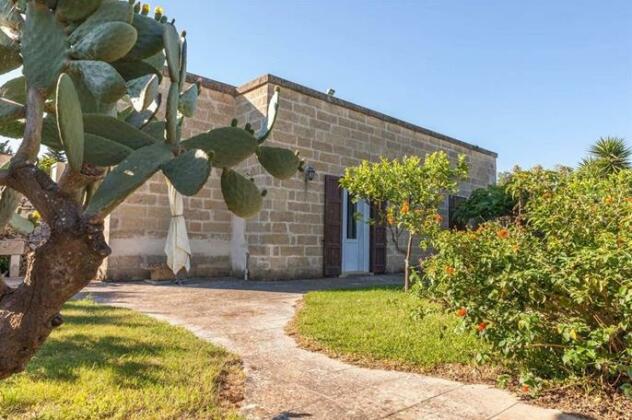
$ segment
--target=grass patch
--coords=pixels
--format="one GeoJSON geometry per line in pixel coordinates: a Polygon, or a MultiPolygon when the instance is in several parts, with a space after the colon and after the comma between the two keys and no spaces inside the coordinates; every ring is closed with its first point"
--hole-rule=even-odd
{"type": "Polygon", "coordinates": [[[54,332],[29,365],[27,371],[0,382],[0,418],[143,418],[150,419],[173,418],[238,418],[233,402],[240,399],[242,376],[240,362],[236,357],[217,347],[201,340],[182,328],[174,327],[129,310],[109,307],[86,301],[73,301],[66,305],[63,312],[65,323],[54,332]]]}
{"type": "Polygon", "coordinates": [[[412,295],[403,293],[399,287],[381,287],[372,289],[320,291],[307,293],[304,303],[291,328],[300,336],[299,341],[308,347],[319,349],[351,361],[356,361],[366,365],[397,368],[428,373],[435,373],[464,380],[481,378],[481,371],[474,366],[474,359],[477,353],[485,349],[485,345],[472,334],[457,331],[458,317],[443,312],[436,304],[412,295]]]}

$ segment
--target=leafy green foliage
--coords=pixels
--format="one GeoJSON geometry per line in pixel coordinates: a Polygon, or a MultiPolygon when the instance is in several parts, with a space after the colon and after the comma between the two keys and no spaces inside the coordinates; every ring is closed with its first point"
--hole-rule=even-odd
{"type": "Polygon", "coordinates": [[[511,195],[507,190],[505,185],[491,185],[484,188],[480,188],[473,191],[467,200],[459,204],[452,216],[452,221],[462,226],[471,225],[476,226],[481,223],[502,217],[506,217],[511,216],[516,203],[511,195]]]}
{"type": "Polygon", "coordinates": [[[575,375],[595,377],[613,386],[622,386],[631,382],[632,350],[632,170],[622,170],[607,176],[598,176],[582,171],[550,171],[535,169],[515,172],[508,187],[515,197],[527,197],[520,219],[507,225],[494,221],[481,224],[478,229],[461,232],[442,232],[434,243],[438,253],[425,264],[425,293],[442,300],[453,310],[458,310],[466,326],[475,331],[498,352],[506,356],[519,369],[535,378],[564,378],[575,375]]]}
{"type": "Polygon", "coordinates": [[[50,149],[41,156],[38,162],[38,168],[50,175],[52,166],[56,163],[59,162],[63,163],[67,161],[64,153],[60,151],[54,149],[50,149]]]}

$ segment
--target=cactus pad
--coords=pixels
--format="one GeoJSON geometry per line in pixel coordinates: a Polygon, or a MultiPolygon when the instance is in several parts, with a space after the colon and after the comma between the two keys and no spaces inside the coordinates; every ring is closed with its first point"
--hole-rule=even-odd
{"type": "Polygon", "coordinates": [[[77,86],[81,89],[81,85],[85,85],[85,89],[93,97],[96,102],[103,104],[113,104],[121,98],[127,93],[126,83],[113,67],[107,63],[100,61],[95,61],[82,60],[78,61],[71,61],[70,68],[74,75],[80,76],[81,83],[77,86]]]}
{"type": "Polygon", "coordinates": [[[134,151],[123,161],[117,166],[104,178],[103,182],[92,198],[85,212],[90,216],[101,218],[108,214],[128,196],[144,183],[154,174],[159,170],[160,166],[174,158],[170,148],[164,144],[153,144],[134,151]]]}
{"type": "Polygon", "coordinates": [[[66,38],[63,27],[55,18],[46,5],[31,0],[27,5],[26,15],[27,19],[23,29],[21,45],[23,58],[23,72],[28,82],[29,86],[45,90],[52,88],[56,82],[64,66],[67,57],[66,38]]]}
{"type": "Polygon", "coordinates": [[[56,115],[59,132],[59,136],[66,152],[70,166],[76,171],[80,172],[83,164],[84,146],[84,129],[81,106],[78,96],[71,78],[66,74],[62,74],[59,78],[57,86],[56,103],[56,115]]]}
{"type": "Polygon", "coordinates": [[[143,60],[131,61],[120,60],[111,64],[125,80],[129,81],[148,75],[155,74],[159,79],[160,82],[163,77],[162,73],[166,60],[164,53],[161,50],[161,52],[153,56],[143,60]]]}
{"type": "Polygon", "coordinates": [[[197,102],[200,91],[199,86],[196,82],[190,86],[187,90],[180,95],[180,101],[179,99],[178,109],[183,116],[188,117],[193,117],[196,111],[197,107],[197,102]]]}
{"type": "Polygon", "coordinates": [[[113,141],[135,150],[151,145],[155,143],[154,139],[149,135],[130,125],[113,117],[96,114],[86,114],[84,117],[84,127],[86,133],[93,134],[113,141]]]}
{"type": "Polygon", "coordinates": [[[20,118],[24,118],[25,114],[25,107],[22,105],[12,101],[0,98],[0,126],[20,118]]]}
{"type": "Polygon", "coordinates": [[[0,74],[3,74],[12,70],[19,68],[22,64],[18,43],[12,39],[2,31],[0,31],[0,74]]]}
{"type": "Polygon", "coordinates": [[[83,37],[79,41],[72,49],[72,57],[82,60],[97,60],[109,62],[115,61],[123,57],[129,52],[136,42],[137,38],[137,33],[134,27],[124,22],[106,22],[95,26],[83,37]]]}
{"type": "Polygon", "coordinates": [[[158,53],[164,48],[163,41],[163,34],[166,25],[162,24],[154,19],[143,15],[135,14],[132,23],[138,34],[138,38],[134,46],[125,57],[125,61],[137,61],[146,59],[158,53]]]}
{"type": "Polygon", "coordinates": [[[182,146],[188,149],[198,148],[203,150],[209,154],[213,153],[212,163],[216,167],[225,168],[229,168],[236,165],[251,156],[257,150],[257,140],[248,132],[240,128],[234,127],[224,127],[200,134],[182,142],[182,146]]]}
{"type": "Polygon", "coordinates": [[[279,89],[277,86],[268,106],[267,115],[263,122],[260,131],[255,135],[260,143],[264,142],[270,134],[273,128],[276,121],[279,104],[279,89]]]}
{"type": "Polygon", "coordinates": [[[117,142],[92,134],[85,134],[84,162],[99,166],[112,166],[118,164],[129,156],[134,150],[117,142]]]}
{"type": "Polygon", "coordinates": [[[25,124],[24,120],[18,120],[5,123],[0,125],[0,136],[16,139],[21,139],[23,136],[25,128],[25,124]]]}
{"type": "Polygon", "coordinates": [[[162,166],[163,173],[165,174],[177,191],[186,196],[192,196],[198,193],[206,182],[210,174],[211,166],[207,153],[199,149],[191,149],[180,155],[162,166]]]}
{"type": "Polygon", "coordinates": [[[75,44],[96,26],[105,22],[123,22],[131,24],[133,19],[133,6],[127,2],[115,0],[103,0],[98,9],[93,13],[70,34],[69,38],[69,42],[72,46],[75,44]]]}
{"type": "Polygon", "coordinates": [[[173,83],[179,84],[180,80],[181,60],[181,46],[180,37],[177,31],[173,25],[169,24],[164,26],[163,40],[170,77],[173,83]]]}
{"type": "Polygon", "coordinates": [[[6,99],[22,104],[26,104],[26,80],[24,76],[20,76],[10,80],[0,87],[0,96],[5,99],[6,99]]]}
{"type": "Polygon", "coordinates": [[[221,178],[221,187],[224,200],[229,210],[239,217],[246,218],[252,217],[260,211],[263,201],[261,193],[254,183],[254,182],[248,179],[236,172],[230,169],[224,169],[221,178]]]}
{"type": "Polygon", "coordinates": [[[288,179],[294,175],[300,166],[301,162],[296,153],[284,148],[261,146],[257,151],[257,157],[260,163],[266,170],[269,174],[281,180],[288,179]]]}
{"type": "Polygon", "coordinates": [[[58,19],[65,22],[78,21],[85,19],[98,9],[101,4],[101,0],[57,0],[57,6],[56,4],[55,14],[58,19]]]}
{"type": "Polygon", "coordinates": [[[166,125],[164,121],[153,121],[148,124],[144,127],[142,129],[143,132],[148,134],[152,136],[156,141],[161,142],[165,142],[165,133],[166,125]]]}
{"type": "Polygon", "coordinates": [[[138,112],[140,112],[148,108],[157,97],[159,89],[159,84],[158,77],[154,75],[148,75],[128,82],[128,93],[130,97],[133,108],[138,112]]]}

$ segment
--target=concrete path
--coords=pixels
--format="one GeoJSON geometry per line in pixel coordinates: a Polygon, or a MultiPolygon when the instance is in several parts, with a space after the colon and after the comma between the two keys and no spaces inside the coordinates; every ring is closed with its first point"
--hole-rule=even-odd
{"type": "Polygon", "coordinates": [[[86,291],[99,302],[131,308],[174,324],[184,326],[200,337],[216,343],[241,356],[246,372],[245,400],[242,405],[244,415],[249,418],[278,419],[306,418],[317,419],[534,419],[568,419],[573,418],[557,411],[526,405],[507,392],[483,385],[469,385],[415,374],[356,367],[297,347],[295,341],[284,333],[284,327],[294,315],[295,305],[304,293],[310,290],[341,287],[358,287],[399,282],[399,278],[391,276],[327,280],[306,280],[286,282],[250,282],[235,280],[194,281],[181,286],[154,286],[143,283],[92,283],[86,291]]]}

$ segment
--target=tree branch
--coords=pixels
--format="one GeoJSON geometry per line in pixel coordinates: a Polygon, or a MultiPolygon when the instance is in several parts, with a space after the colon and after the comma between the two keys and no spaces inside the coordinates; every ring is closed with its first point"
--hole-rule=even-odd
{"type": "Polygon", "coordinates": [[[39,152],[42,132],[45,97],[42,91],[33,87],[29,87],[27,92],[26,115],[26,125],[24,133],[24,138],[16,154],[12,160],[12,165],[30,163],[34,163],[39,152]]]}
{"type": "MultiPolygon", "coordinates": [[[[7,181],[7,185],[27,197],[30,202],[40,213],[45,221],[52,227],[59,215],[67,206],[63,204],[68,199],[61,195],[57,184],[52,181],[48,175],[33,164],[25,163],[27,164],[12,164],[7,181]]],[[[66,222],[70,223],[72,221],[67,219],[66,222]]]]}
{"type": "Polygon", "coordinates": [[[387,225],[388,229],[391,234],[391,238],[394,244],[396,251],[402,255],[406,254],[405,250],[403,250],[399,244],[399,239],[401,235],[401,231],[396,227],[394,229],[391,225],[387,225]]]}
{"type": "Polygon", "coordinates": [[[68,164],[58,182],[58,186],[63,193],[72,198],[77,202],[81,203],[83,196],[83,192],[88,185],[102,178],[105,173],[104,170],[93,165],[84,164],[81,172],[74,171],[68,164]]]}

